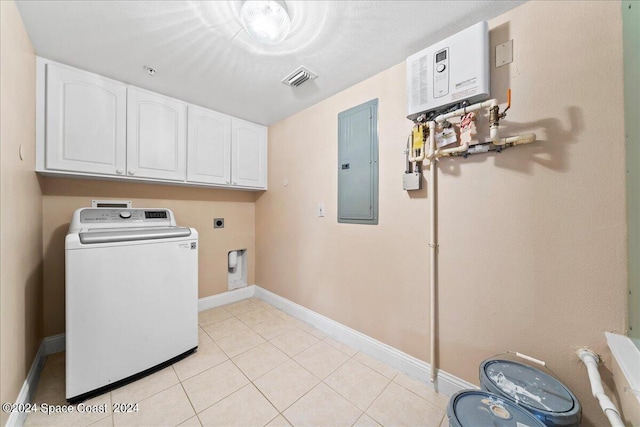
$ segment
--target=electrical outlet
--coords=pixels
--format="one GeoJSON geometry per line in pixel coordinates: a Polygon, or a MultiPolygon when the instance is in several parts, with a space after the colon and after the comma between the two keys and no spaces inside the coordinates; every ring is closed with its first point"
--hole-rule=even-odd
{"type": "Polygon", "coordinates": [[[325,215],[325,208],[324,203],[319,203],[317,207],[317,216],[320,217],[324,217],[325,215]]]}
{"type": "Polygon", "coordinates": [[[213,225],[214,228],[224,228],[224,218],[214,218],[213,225]]]}

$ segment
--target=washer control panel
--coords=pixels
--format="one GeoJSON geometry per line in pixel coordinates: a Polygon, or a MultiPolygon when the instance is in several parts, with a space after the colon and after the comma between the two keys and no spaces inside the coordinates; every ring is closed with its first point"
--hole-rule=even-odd
{"type": "Polygon", "coordinates": [[[150,210],[144,209],[129,209],[107,208],[89,208],[83,209],[80,213],[80,222],[93,224],[104,223],[131,223],[129,222],[144,223],[168,223],[171,219],[170,211],[163,209],[154,209],[150,210]]]}

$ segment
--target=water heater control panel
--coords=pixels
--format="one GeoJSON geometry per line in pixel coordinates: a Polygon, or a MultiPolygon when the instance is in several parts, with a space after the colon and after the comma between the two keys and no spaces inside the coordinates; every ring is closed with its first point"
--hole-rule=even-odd
{"type": "Polygon", "coordinates": [[[489,34],[487,22],[483,21],[433,45],[407,58],[407,82],[408,118],[413,120],[423,113],[427,113],[447,107],[466,100],[473,103],[488,99],[490,95],[489,84],[489,34]]]}

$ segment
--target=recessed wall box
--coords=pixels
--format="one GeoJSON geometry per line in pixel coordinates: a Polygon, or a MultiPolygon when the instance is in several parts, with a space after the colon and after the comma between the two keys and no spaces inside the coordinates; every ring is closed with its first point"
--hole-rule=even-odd
{"type": "Polygon", "coordinates": [[[403,189],[407,191],[417,190],[421,190],[422,177],[421,173],[417,172],[408,172],[403,174],[403,189]]]}
{"type": "Polygon", "coordinates": [[[489,32],[487,22],[483,21],[445,39],[407,58],[406,63],[408,111],[408,118],[414,120],[421,114],[444,108],[466,100],[473,104],[488,99],[490,95],[489,84],[489,32]]]}

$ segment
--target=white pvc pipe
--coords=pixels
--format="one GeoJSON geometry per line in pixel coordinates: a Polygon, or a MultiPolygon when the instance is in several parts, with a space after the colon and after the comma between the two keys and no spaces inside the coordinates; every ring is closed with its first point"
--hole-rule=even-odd
{"type": "Polygon", "coordinates": [[[606,394],[602,386],[602,381],[598,370],[599,356],[590,350],[585,349],[581,349],[576,353],[580,359],[586,366],[591,386],[592,394],[598,401],[604,413],[607,417],[612,427],[625,427],[620,415],[620,414],[615,405],[606,394]]]}
{"type": "Polygon", "coordinates": [[[436,150],[435,157],[441,157],[448,156],[455,153],[467,151],[469,147],[469,142],[465,142],[465,143],[457,147],[441,150],[436,150]]]}
{"type": "Polygon", "coordinates": [[[437,123],[441,123],[445,121],[450,118],[455,117],[461,116],[471,112],[477,111],[483,108],[490,108],[494,107],[498,105],[497,99],[492,99],[476,104],[455,110],[452,112],[444,114],[438,116],[434,119],[437,123]]]}
{"type": "MultiPolygon", "coordinates": [[[[530,133],[504,138],[500,138],[497,134],[497,129],[495,132],[496,139],[491,138],[494,145],[504,145],[508,144],[513,143],[513,145],[519,145],[531,143],[535,141],[536,137],[535,133],[530,133]]],[[[493,131],[493,129],[490,130],[493,131]]]]}
{"type": "MultiPolygon", "coordinates": [[[[437,340],[436,339],[436,285],[437,246],[436,225],[436,187],[436,160],[431,158],[430,171],[430,189],[429,193],[430,203],[430,296],[430,358],[431,366],[430,381],[435,383],[437,376],[436,349],[437,340]]],[[[428,123],[430,131],[429,136],[430,154],[435,152],[435,130],[436,124],[433,120],[428,123]]]]}
{"type": "MultiPolygon", "coordinates": [[[[436,333],[437,329],[436,320],[436,296],[437,282],[436,278],[437,252],[438,246],[436,232],[436,208],[437,204],[436,167],[436,158],[468,150],[469,144],[467,143],[455,148],[443,150],[437,150],[435,140],[435,129],[437,123],[442,123],[450,118],[464,115],[485,108],[497,107],[499,102],[495,99],[491,99],[484,102],[461,108],[449,113],[440,115],[427,123],[429,127],[429,152],[425,154],[425,146],[423,146],[421,161],[426,157],[430,162],[430,178],[429,187],[430,209],[430,326],[430,356],[431,366],[430,381],[435,383],[437,376],[437,365],[436,360],[437,344],[436,333]]],[[[497,126],[489,129],[493,144],[502,145],[513,143],[515,145],[529,143],[535,141],[536,135],[532,133],[506,138],[499,138],[497,126]]]]}
{"type": "Polygon", "coordinates": [[[546,362],[532,357],[522,353],[518,352],[513,352],[516,356],[528,361],[538,364],[544,367],[546,367],[546,362]]]}

